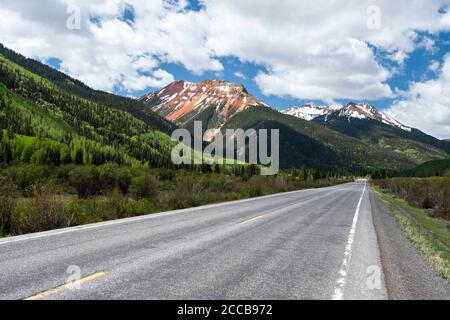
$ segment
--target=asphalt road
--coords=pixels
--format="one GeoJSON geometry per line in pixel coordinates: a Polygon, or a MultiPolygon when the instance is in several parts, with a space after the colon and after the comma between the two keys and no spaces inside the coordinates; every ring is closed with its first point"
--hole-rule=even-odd
{"type": "Polygon", "coordinates": [[[11,238],[0,239],[0,299],[276,299],[449,299],[448,285],[433,273],[428,265],[403,235],[378,199],[363,181],[333,187],[295,192],[109,222],[11,238]]]}

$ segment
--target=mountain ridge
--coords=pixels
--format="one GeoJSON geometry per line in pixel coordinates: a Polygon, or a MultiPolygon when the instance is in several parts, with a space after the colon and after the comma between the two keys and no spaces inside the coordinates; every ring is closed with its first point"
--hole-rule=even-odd
{"type": "MultiPolygon", "coordinates": [[[[29,143],[30,139],[18,135],[35,136],[42,148],[36,147],[36,157],[54,157],[54,163],[65,161],[80,163],[103,163],[111,160],[120,163],[148,163],[152,166],[171,166],[169,158],[172,143],[169,136],[161,133],[169,133],[179,125],[188,129],[197,120],[202,120],[205,128],[217,132],[226,128],[280,129],[281,160],[285,168],[295,167],[300,168],[312,167],[356,171],[373,170],[378,168],[395,169],[412,168],[421,162],[448,157],[448,152],[444,154],[442,145],[450,147],[449,143],[426,135],[414,129],[409,132],[383,123],[384,118],[374,120],[358,117],[351,113],[336,113],[338,106],[331,106],[332,114],[320,114],[309,122],[291,115],[283,114],[251,95],[243,85],[220,80],[206,80],[197,84],[181,81],[175,82],[167,87],[144,96],[138,101],[94,90],[62,73],[31,59],[27,59],[8,49],[0,46],[2,108],[10,108],[2,111],[2,129],[13,132],[17,135],[14,142],[4,135],[3,141],[13,148],[29,143]],[[163,119],[172,113],[171,121],[163,119]],[[3,53],[15,61],[3,57],[3,53]]],[[[349,104],[345,111],[353,111],[354,105],[349,104]]]]}
{"type": "Polygon", "coordinates": [[[243,85],[222,80],[205,80],[198,83],[194,83],[182,80],[178,80],[173,82],[161,89],[150,93],[143,96],[138,99],[145,107],[150,109],[166,119],[182,126],[189,126],[194,121],[198,119],[204,120],[207,129],[212,129],[212,136],[234,115],[244,110],[249,107],[258,106],[270,107],[268,105],[251,95],[243,85]]]}
{"type": "Polygon", "coordinates": [[[251,96],[242,84],[237,84],[219,80],[207,80],[197,84],[184,81],[173,82],[164,88],[145,95],[139,99],[142,104],[192,132],[194,121],[202,121],[204,131],[208,130],[207,140],[211,140],[216,133],[227,128],[234,129],[243,128],[274,129],[278,126],[280,130],[280,143],[283,147],[281,163],[283,167],[345,167],[357,169],[369,168],[371,170],[377,167],[391,169],[411,168],[425,161],[444,158],[450,153],[450,144],[427,135],[419,130],[404,125],[370,105],[351,102],[345,105],[337,105],[316,107],[311,105],[279,111],[256,99],[247,104],[242,104],[238,107],[231,108],[232,112],[221,118],[219,110],[225,105],[232,105],[238,95],[251,96]],[[230,86],[237,88],[236,95],[228,94],[230,86]]]}
{"type": "Polygon", "coordinates": [[[345,105],[325,106],[316,106],[309,104],[292,107],[281,111],[282,113],[291,115],[310,121],[320,117],[325,116],[324,120],[326,123],[328,116],[337,115],[341,117],[346,117],[348,120],[353,119],[369,119],[378,121],[391,126],[399,128],[406,131],[410,131],[413,129],[405,125],[394,119],[376,108],[375,106],[364,103],[358,103],[350,102],[345,105]]]}
{"type": "Polygon", "coordinates": [[[70,93],[86,99],[130,113],[135,117],[145,122],[154,128],[159,130],[169,135],[176,127],[174,124],[155,113],[145,111],[139,102],[134,99],[129,98],[98,90],[93,89],[82,82],[45,64],[33,59],[28,58],[6,47],[0,43],[0,54],[10,61],[17,65],[22,67],[30,72],[39,76],[51,82],[62,89],[70,93]]]}

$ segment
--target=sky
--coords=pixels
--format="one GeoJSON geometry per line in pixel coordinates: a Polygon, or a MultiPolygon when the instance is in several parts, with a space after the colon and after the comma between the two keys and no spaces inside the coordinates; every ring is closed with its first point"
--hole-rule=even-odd
{"type": "Polygon", "coordinates": [[[250,93],[275,108],[282,109],[307,103],[319,105],[344,104],[350,101],[371,103],[403,123],[440,138],[450,139],[450,0],[347,0],[343,6],[342,1],[254,0],[92,0],[88,1],[78,0],[0,0],[0,43],[26,56],[35,58],[80,80],[94,88],[132,97],[137,97],[160,88],[175,80],[201,81],[205,79],[221,79],[244,84],[250,93]]]}

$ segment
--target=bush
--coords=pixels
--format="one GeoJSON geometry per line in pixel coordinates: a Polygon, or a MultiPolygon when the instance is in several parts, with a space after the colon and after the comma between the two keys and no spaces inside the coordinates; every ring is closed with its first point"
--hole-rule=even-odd
{"type": "Polygon", "coordinates": [[[51,171],[49,166],[29,165],[20,165],[22,166],[12,167],[8,170],[7,175],[15,185],[17,185],[24,195],[27,195],[29,188],[38,183],[42,183],[51,176],[51,171]]]}
{"type": "Polygon", "coordinates": [[[286,192],[290,190],[288,182],[286,178],[282,176],[277,176],[274,181],[274,185],[278,192],[286,192]]]}
{"type": "Polygon", "coordinates": [[[132,180],[133,179],[133,175],[130,169],[128,168],[120,168],[117,172],[117,183],[120,189],[123,194],[127,194],[129,192],[129,188],[132,180]]]}
{"type": "Polygon", "coordinates": [[[246,191],[249,197],[256,197],[264,195],[267,191],[267,177],[259,176],[254,176],[249,179],[248,184],[248,188],[247,186],[246,191]]]}
{"type": "Polygon", "coordinates": [[[119,168],[117,164],[113,163],[107,163],[98,167],[98,174],[99,182],[100,186],[99,187],[102,191],[107,192],[113,189],[117,186],[117,178],[118,170],[119,168]]]}
{"type": "Polygon", "coordinates": [[[9,235],[13,233],[14,225],[14,210],[17,200],[17,191],[15,185],[9,180],[5,180],[7,181],[3,181],[0,187],[0,236],[9,235]]]}
{"type": "Polygon", "coordinates": [[[69,225],[68,220],[65,214],[63,202],[58,196],[52,195],[47,191],[45,187],[38,185],[32,187],[32,191],[33,197],[29,203],[24,213],[24,219],[21,231],[21,233],[28,233],[37,232],[61,228],[69,225]]]}
{"type": "Polygon", "coordinates": [[[73,226],[101,222],[102,220],[98,218],[93,209],[94,206],[92,204],[94,201],[90,199],[72,199],[74,200],[69,200],[65,202],[64,209],[65,215],[67,218],[67,226],[73,226]]]}
{"type": "Polygon", "coordinates": [[[116,188],[107,193],[106,200],[106,208],[111,214],[115,218],[124,218],[132,216],[133,214],[129,199],[122,194],[120,190],[116,188]]]}
{"type": "Polygon", "coordinates": [[[155,196],[158,192],[159,188],[159,181],[153,176],[147,173],[146,174],[133,178],[131,182],[130,188],[130,192],[133,197],[137,199],[147,198],[151,198],[155,196]]]}
{"type": "Polygon", "coordinates": [[[99,190],[99,186],[98,175],[96,168],[92,166],[80,166],[74,168],[69,175],[69,179],[71,184],[76,190],[80,198],[85,198],[97,194],[99,190]]]}
{"type": "Polygon", "coordinates": [[[160,180],[165,181],[173,181],[175,177],[175,172],[171,169],[161,168],[163,169],[159,169],[157,172],[158,175],[160,180]]]}
{"type": "Polygon", "coordinates": [[[412,205],[421,208],[430,209],[430,213],[435,216],[450,220],[450,177],[446,176],[442,177],[422,178],[396,178],[380,180],[374,182],[383,189],[394,193],[408,202],[412,205]]]}
{"type": "Polygon", "coordinates": [[[185,175],[176,178],[174,188],[170,194],[169,201],[169,205],[174,209],[181,209],[189,207],[194,206],[196,202],[194,198],[194,194],[200,194],[203,190],[199,189],[201,188],[199,184],[195,184],[194,180],[191,175],[185,175]]]}

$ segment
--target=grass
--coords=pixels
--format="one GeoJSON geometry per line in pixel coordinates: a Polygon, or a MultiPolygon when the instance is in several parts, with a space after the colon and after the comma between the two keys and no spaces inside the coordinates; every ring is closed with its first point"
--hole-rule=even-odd
{"type": "Polygon", "coordinates": [[[374,185],[374,189],[385,203],[405,234],[410,240],[423,254],[432,267],[435,272],[441,276],[450,284],[450,223],[444,219],[434,218],[429,216],[429,210],[416,208],[411,206],[404,200],[389,192],[387,192],[374,185]]]}

